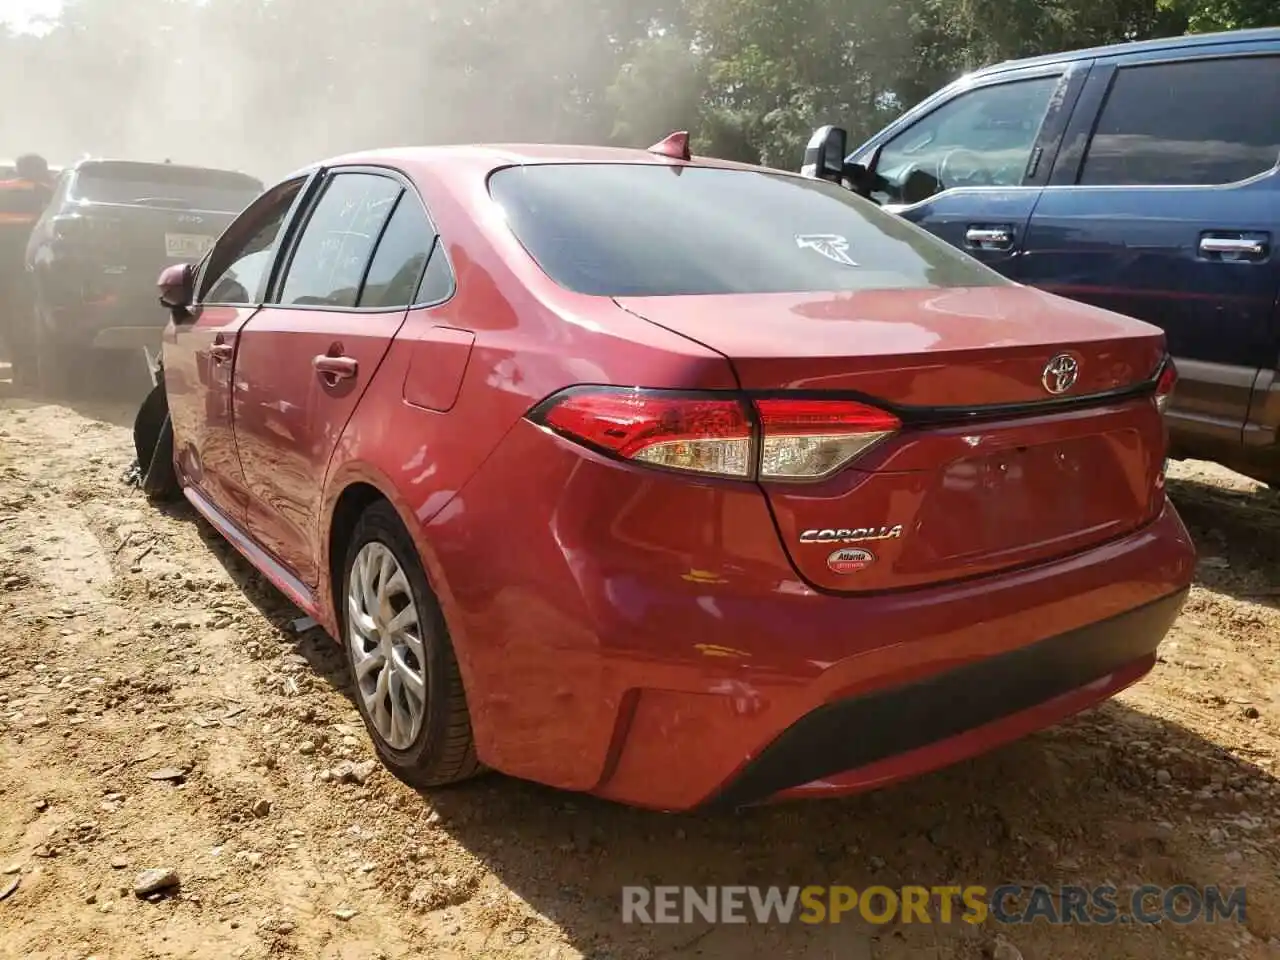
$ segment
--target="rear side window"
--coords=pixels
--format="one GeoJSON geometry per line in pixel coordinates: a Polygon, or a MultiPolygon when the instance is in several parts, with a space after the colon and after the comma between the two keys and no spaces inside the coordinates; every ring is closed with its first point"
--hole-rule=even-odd
{"type": "Polygon", "coordinates": [[[405,190],[384,232],[370,266],[359,301],[361,308],[383,308],[406,307],[413,303],[435,240],[435,231],[416,196],[405,190]]]}
{"type": "Polygon", "coordinates": [[[510,229],[544,271],[560,285],[576,292],[602,296],[642,296],[822,291],[1004,285],[1008,281],[929,234],[835,184],[788,175],[746,170],[635,164],[557,164],[504,168],[490,176],[491,195],[504,210],[510,229]]]}
{"type": "Polygon", "coordinates": [[[360,173],[340,173],[330,179],[308,220],[292,256],[279,299],[280,304],[340,307],[354,307],[374,247],[402,189],[398,182],[387,177],[360,173]]]}
{"type": "Polygon", "coordinates": [[[89,201],[237,213],[246,207],[264,190],[261,182],[239,172],[174,165],[106,161],[81,165],[76,174],[73,191],[77,198],[89,201]]]}
{"type": "Polygon", "coordinates": [[[1280,56],[1201,60],[1122,68],[1116,73],[1085,160],[1079,183],[1090,185],[1220,185],[1241,181],[1272,169],[1280,158],[1280,125],[1271,106],[1280,102],[1280,56]]]}

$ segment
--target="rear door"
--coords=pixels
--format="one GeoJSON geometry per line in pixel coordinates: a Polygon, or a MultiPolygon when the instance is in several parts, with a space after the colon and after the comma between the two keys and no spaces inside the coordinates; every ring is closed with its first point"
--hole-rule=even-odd
{"type": "Polygon", "coordinates": [[[1275,248],[1280,220],[1280,178],[1275,170],[1280,149],[1280,57],[1273,53],[1240,54],[1240,45],[1196,47],[1195,57],[1168,61],[1169,51],[1100,61],[1090,76],[1058,161],[1031,222],[1020,279],[1058,293],[1143,319],[1163,328],[1182,375],[1171,414],[1172,419],[1233,444],[1240,442],[1252,386],[1259,368],[1272,369],[1278,350],[1271,317],[1280,285],[1280,265],[1275,248]]]}
{"type": "Polygon", "coordinates": [[[1063,128],[1089,69],[1090,60],[995,74],[940,100],[920,113],[906,117],[861,151],[855,159],[866,164],[874,158],[880,181],[872,199],[1004,273],[1017,276],[1018,258],[1026,227],[1052,163],[1063,128]]]}
{"type": "Polygon", "coordinates": [[[242,327],[257,311],[268,288],[272,267],[291,216],[306,192],[307,176],[287,181],[265,194],[231,226],[202,265],[196,280],[196,301],[187,320],[167,326],[164,336],[165,383],[175,440],[175,457],[186,482],[193,486],[224,515],[243,526],[248,497],[232,431],[231,418],[232,369],[236,341],[242,327]]]}
{"type": "Polygon", "coordinates": [[[236,436],[249,493],[248,524],[253,537],[306,584],[316,586],[320,500],[328,462],[345,427],[403,321],[436,237],[420,201],[408,183],[385,169],[341,168],[330,172],[268,303],[245,327],[237,345],[235,411],[236,436]]]}

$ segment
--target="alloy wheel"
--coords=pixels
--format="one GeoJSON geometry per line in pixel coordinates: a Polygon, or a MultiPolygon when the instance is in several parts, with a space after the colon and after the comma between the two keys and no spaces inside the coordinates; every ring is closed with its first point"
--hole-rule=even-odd
{"type": "Polygon", "coordinates": [[[348,581],[347,610],[347,632],[357,688],[370,721],[386,745],[396,750],[406,750],[419,735],[426,713],[426,665],[421,625],[407,576],[389,548],[379,541],[368,542],[356,555],[348,581]]]}

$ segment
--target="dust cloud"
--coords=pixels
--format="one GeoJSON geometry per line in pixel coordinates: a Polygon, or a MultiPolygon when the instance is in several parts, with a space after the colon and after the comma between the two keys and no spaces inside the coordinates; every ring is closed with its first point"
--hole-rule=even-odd
{"type": "Polygon", "coordinates": [[[635,21],[636,10],[610,12],[587,0],[495,0],[481,4],[467,0],[363,0],[356,4],[334,0],[64,0],[0,0],[0,17],[8,17],[9,29],[0,28],[0,87],[7,99],[0,117],[0,158],[37,150],[57,166],[88,156],[194,163],[242,170],[268,182],[317,159],[368,147],[476,141],[605,141],[613,126],[597,104],[624,54],[616,19],[635,21]],[[42,24],[19,20],[19,33],[12,30],[21,5],[40,14],[41,3],[55,17],[42,24]]]}

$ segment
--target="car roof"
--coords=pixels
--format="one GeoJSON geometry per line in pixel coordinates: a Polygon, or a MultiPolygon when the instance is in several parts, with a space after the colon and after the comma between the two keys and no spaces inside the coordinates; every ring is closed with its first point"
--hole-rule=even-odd
{"type": "Polygon", "coordinates": [[[1234,43],[1255,43],[1261,41],[1280,41],[1280,27],[1263,28],[1187,35],[1121,43],[1067,51],[1018,60],[1009,60],[980,69],[969,75],[975,78],[1005,71],[1078,60],[1121,55],[1181,51],[1207,46],[1234,43]]]}
{"type": "Polygon", "coordinates": [[[583,164],[655,165],[679,165],[738,169],[778,174],[787,172],[764,167],[707,157],[693,157],[685,162],[646,149],[560,144],[518,144],[475,144],[387,148],[346,154],[309,165],[294,172],[287,179],[321,168],[362,165],[399,167],[410,171],[416,167],[450,167],[491,170],[514,165],[583,164]]]}

